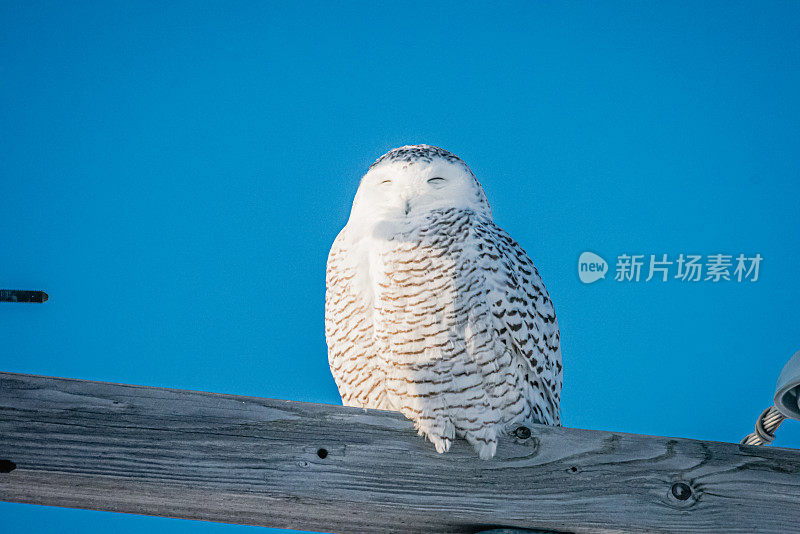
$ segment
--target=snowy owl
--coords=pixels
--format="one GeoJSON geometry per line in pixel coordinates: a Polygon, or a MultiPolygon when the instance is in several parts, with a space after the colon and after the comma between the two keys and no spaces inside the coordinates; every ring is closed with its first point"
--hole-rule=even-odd
{"type": "Polygon", "coordinates": [[[528,423],[559,425],[562,376],[559,329],[552,302],[535,266],[520,245],[494,223],[484,190],[466,163],[448,151],[428,144],[395,148],[375,161],[360,181],[348,222],[335,239],[327,261],[325,326],[330,367],[345,405],[399,411],[414,422],[420,434],[426,436],[440,453],[447,451],[456,437],[464,437],[484,460],[495,456],[498,436],[528,423]]]}

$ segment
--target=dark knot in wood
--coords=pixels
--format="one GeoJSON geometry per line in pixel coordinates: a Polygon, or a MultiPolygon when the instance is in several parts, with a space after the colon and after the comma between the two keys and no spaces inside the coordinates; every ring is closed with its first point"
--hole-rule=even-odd
{"type": "Polygon", "coordinates": [[[691,487],[687,484],[683,482],[677,482],[672,485],[671,490],[672,495],[677,499],[681,501],[685,501],[689,499],[692,495],[692,491],[691,487]]]}
{"type": "Polygon", "coordinates": [[[0,473],[9,473],[15,469],[17,465],[13,461],[5,459],[0,459],[0,473]]]}

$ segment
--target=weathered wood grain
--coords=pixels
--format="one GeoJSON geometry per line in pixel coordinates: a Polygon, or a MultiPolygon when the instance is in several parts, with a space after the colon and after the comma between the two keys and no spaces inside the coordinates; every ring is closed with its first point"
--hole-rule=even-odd
{"type": "Polygon", "coordinates": [[[0,475],[0,500],[277,527],[340,532],[464,532],[513,527],[570,532],[796,532],[800,518],[800,451],[535,425],[530,438],[501,441],[496,460],[480,461],[466,443],[459,440],[448,454],[439,455],[413,431],[412,424],[397,413],[256,398],[4,373],[0,373],[0,459],[15,463],[16,469],[0,475]],[[679,501],[671,489],[679,482],[676,493],[689,498],[679,501]]]}

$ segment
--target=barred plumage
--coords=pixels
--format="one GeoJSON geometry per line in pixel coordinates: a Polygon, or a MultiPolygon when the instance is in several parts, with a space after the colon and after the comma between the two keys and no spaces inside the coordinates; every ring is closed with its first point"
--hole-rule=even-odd
{"type": "Polygon", "coordinates": [[[347,225],[335,240],[329,256],[327,271],[326,328],[330,366],[345,405],[401,411],[443,453],[457,436],[466,438],[484,459],[495,455],[497,436],[527,422],[560,425],[560,397],[562,377],[559,331],[551,300],[534,265],[519,245],[494,223],[483,189],[461,159],[440,148],[419,145],[396,149],[381,157],[363,178],[347,225]]]}

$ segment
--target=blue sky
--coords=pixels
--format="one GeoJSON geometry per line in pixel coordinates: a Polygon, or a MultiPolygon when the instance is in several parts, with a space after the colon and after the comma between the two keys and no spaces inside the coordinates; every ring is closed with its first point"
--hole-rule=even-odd
{"type": "MultiPolygon", "coordinates": [[[[0,286],[48,290],[52,299],[44,305],[0,305],[1,370],[339,404],[327,364],[323,325],[325,259],[331,243],[346,221],[359,178],[373,160],[394,146],[419,142],[442,146],[465,158],[484,185],[498,223],[516,238],[534,259],[552,296],[561,325],[565,373],[562,409],[566,426],[736,442],[751,429],[758,413],[769,405],[778,371],[800,345],[798,294],[800,159],[800,3],[675,2],[440,4],[241,2],[0,2],[0,8],[0,286]],[[589,249],[613,264],[619,254],[762,254],[758,282],[615,282],[611,276],[587,286],[577,277],[577,258],[589,249]]],[[[31,532],[136,532],[143,528],[176,532],[245,531],[245,527],[0,503],[6,528],[31,532]]],[[[800,448],[800,423],[786,422],[774,444],[800,448]]]]}

